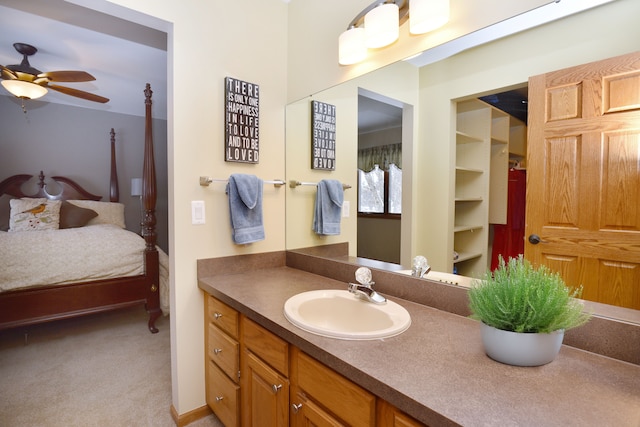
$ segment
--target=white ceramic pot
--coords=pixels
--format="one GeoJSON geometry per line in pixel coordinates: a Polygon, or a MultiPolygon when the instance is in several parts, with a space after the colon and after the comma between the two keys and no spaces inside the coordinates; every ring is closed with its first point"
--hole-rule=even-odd
{"type": "Polygon", "coordinates": [[[546,364],[554,360],[560,349],[562,344],[564,334],[564,330],[560,330],[550,333],[520,333],[502,330],[481,323],[481,332],[484,348],[487,355],[491,358],[499,362],[511,365],[520,366],[538,366],[546,364]]]}

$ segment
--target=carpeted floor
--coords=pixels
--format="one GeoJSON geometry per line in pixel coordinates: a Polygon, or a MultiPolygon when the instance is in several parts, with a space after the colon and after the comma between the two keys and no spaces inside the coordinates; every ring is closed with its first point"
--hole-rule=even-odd
{"type": "MultiPolygon", "coordinates": [[[[175,426],[170,413],[171,397],[170,346],[169,317],[158,319],[159,334],[150,334],[146,326],[147,318],[143,308],[137,307],[97,315],[0,332],[0,427],[95,426],[136,426],[171,427],[175,426]]],[[[223,426],[212,415],[188,425],[192,427],[223,426]]]]}

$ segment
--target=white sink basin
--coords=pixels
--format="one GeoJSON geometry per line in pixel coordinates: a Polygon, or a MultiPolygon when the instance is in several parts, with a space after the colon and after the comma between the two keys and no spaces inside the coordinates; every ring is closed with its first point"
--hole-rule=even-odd
{"type": "Polygon", "coordinates": [[[397,335],[405,331],[411,324],[410,314],[401,306],[389,300],[384,304],[380,305],[365,301],[346,290],[317,290],[297,294],[287,300],[284,306],[285,317],[296,326],[309,332],[323,336],[348,340],[369,340],[389,337],[397,335]]]}

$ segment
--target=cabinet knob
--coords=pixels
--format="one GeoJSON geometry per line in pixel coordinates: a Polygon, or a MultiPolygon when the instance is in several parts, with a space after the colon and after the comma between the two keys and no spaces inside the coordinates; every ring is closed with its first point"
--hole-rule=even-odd
{"type": "Polygon", "coordinates": [[[222,351],[222,349],[221,348],[218,348],[214,349],[214,354],[217,355],[221,353],[222,351]]]}
{"type": "Polygon", "coordinates": [[[282,388],[282,384],[274,385],[276,384],[272,385],[272,389],[274,393],[276,393],[282,388]]]}
{"type": "Polygon", "coordinates": [[[215,398],[216,402],[219,402],[223,400],[225,398],[222,396],[218,396],[215,398]]]}
{"type": "Polygon", "coordinates": [[[222,314],[217,312],[215,313],[214,314],[214,318],[216,319],[220,319],[222,316],[222,314]]]}
{"type": "Polygon", "coordinates": [[[302,406],[302,403],[298,404],[295,404],[295,403],[290,406],[292,406],[292,410],[294,414],[297,414],[302,406]]]}

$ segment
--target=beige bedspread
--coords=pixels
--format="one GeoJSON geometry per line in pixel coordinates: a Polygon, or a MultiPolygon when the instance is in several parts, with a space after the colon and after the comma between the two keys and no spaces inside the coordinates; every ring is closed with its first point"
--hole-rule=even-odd
{"type": "MultiPolygon", "coordinates": [[[[76,228],[52,230],[17,232],[0,232],[0,291],[4,291],[46,285],[62,285],[77,282],[110,278],[139,275],[143,273],[143,254],[145,247],[144,239],[132,232],[110,224],[101,224],[76,228]]],[[[160,296],[161,308],[166,315],[169,311],[168,255],[158,248],[160,265],[160,296]]]]}

